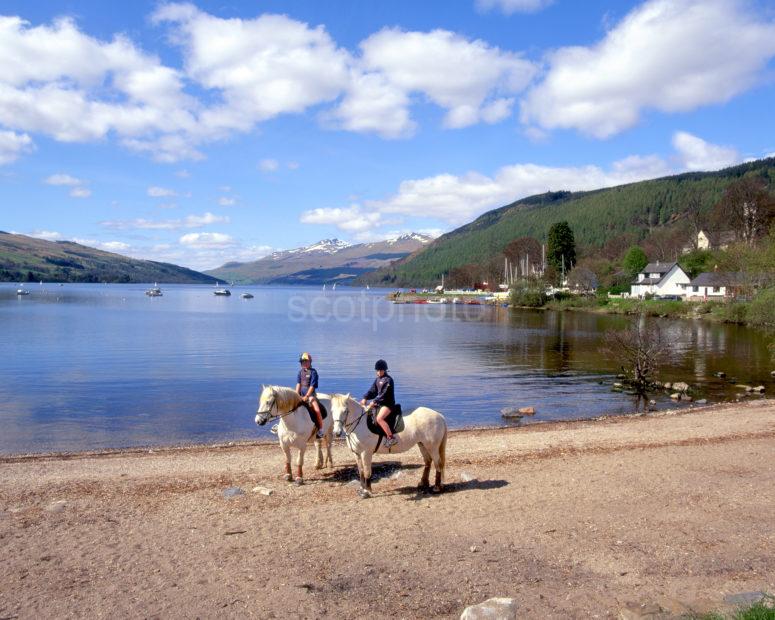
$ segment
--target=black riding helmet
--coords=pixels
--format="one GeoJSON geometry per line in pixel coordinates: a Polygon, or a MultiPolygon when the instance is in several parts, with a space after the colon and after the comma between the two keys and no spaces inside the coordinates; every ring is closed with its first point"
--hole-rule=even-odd
{"type": "Polygon", "coordinates": [[[380,371],[378,370],[386,371],[388,370],[388,366],[386,361],[382,359],[379,359],[375,364],[375,371],[380,371]]]}

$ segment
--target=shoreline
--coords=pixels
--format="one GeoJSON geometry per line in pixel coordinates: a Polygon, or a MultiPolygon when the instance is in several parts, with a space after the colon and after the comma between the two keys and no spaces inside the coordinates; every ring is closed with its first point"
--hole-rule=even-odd
{"type": "MultiPolygon", "coordinates": [[[[188,452],[259,447],[278,444],[275,436],[271,438],[193,443],[146,445],[97,449],[12,453],[0,454],[0,464],[40,460],[69,460],[86,457],[91,458],[110,457],[135,454],[188,452]]],[[[735,401],[719,402],[697,405],[690,403],[683,406],[645,412],[634,412],[615,414],[608,414],[563,420],[538,420],[521,423],[454,427],[449,429],[450,435],[484,432],[513,431],[530,429],[537,426],[547,426],[551,428],[563,428],[576,423],[605,422],[622,418],[629,419],[643,417],[655,417],[667,415],[677,415],[709,409],[738,405],[742,402],[754,402],[774,400],[764,395],[748,401],[735,401]]]]}

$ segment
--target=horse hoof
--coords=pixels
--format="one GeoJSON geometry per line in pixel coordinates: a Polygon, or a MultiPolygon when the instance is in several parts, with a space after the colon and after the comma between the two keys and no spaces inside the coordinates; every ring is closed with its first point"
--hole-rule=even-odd
{"type": "Polygon", "coordinates": [[[363,489],[358,489],[358,494],[362,499],[366,499],[371,497],[372,496],[371,492],[368,491],[363,489]]]}
{"type": "Polygon", "coordinates": [[[283,477],[285,481],[291,482],[293,479],[291,474],[285,474],[283,477]]]}
{"type": "Polygon", "coordinates": [[[303,484],[303,479],[301,478],[296,478],[293,482],[297,485],[295,486],[302,486],[303,484]]]}
{"type": "Polygon", "coordinates": [[[433,494],[438,494],[442,492],[442,487],[439,485],[434,485],[431,490],[433,494]]]}
{"type": "Polygon", "coordinates": [[[321,464],[316,464],[314,468],[318,470],[323,469],[324,466],[321,464]]]}

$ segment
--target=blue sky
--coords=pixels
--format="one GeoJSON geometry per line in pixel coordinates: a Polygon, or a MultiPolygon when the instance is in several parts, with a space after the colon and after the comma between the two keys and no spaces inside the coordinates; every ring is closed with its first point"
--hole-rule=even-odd
{"type": "Polygon", "coordinates": [[[230,260],[253,260],[272,251],[335,236],[353,242],[374,240],[413,230],[439,234],[520,197],[549,190],[597,188],[685,171],[715,169],[775,153],[772,111],[775,107],[775,4],[761,0],[650,0],[645,2],[546,0],[363,1],[355,0],[288,2],[109,3],[94,1],[37,2],[5,0],[0,11],[0,229],[52,239],[70,239],[130,256],[168,261],[198,269],[212,268],[230,260]]]}

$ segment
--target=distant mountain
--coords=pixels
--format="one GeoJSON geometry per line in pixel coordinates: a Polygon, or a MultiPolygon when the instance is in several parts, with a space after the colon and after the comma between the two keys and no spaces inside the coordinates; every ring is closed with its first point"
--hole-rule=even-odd
{"type": "Polygon", "coordinates": [[[352,245],[337,239],[325,239],[309,246],[276,252],[259,260],[245,263],[229,262],[218,268],[204,272],[220,280],[258,284],[322,284],[328,282],[344,282],[388,265],[394,261],[404,258],[425,246],[433,238],[417,233],[412,233],[383,241],[352,245]]]}
{"type": "Polygon", "coordinates": [[[604,246],[607,241],[624,233],[632,233],[640,240],[657,227],[671,225],[682,218],[692,197],[699,196],[703,199],[702,210],[708,213],[729,184],[747,175],[759,175],[771,188],[775,188],[775,158],[767,158],[712,172],[694,172],[586,192],[556,191],[524,198],[485,213],[473,221],[439,237],[411,256],[359,278],[357,282],[386,286],[426,286],[438,283],[451,269],[471,263],[484,264],[499,254],[510,241],[523,236],[530,236],[543,242],[551,225],[566,220],[572,228],[578,247],[592,249],[604,246]]]}
{"type": "Polygon", "coordinates": [[[151,283],[215,283],[215,279],[199,272],[167,263],[134,259],[67,241],[49,241],[0,231],[0,281],[94,282],[151,283]]]}

